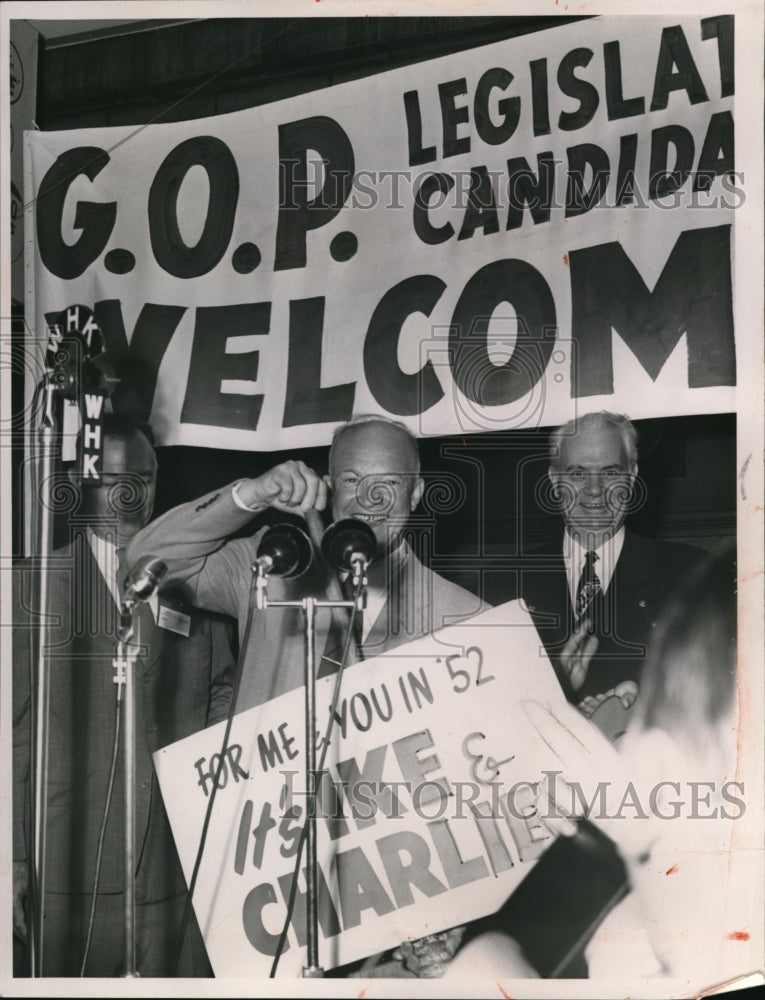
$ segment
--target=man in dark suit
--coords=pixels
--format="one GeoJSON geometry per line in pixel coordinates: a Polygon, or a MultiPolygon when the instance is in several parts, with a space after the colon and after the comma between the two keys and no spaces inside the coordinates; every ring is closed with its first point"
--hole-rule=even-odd
{"type": "MultiPolygon", "coordinates": [[[[70,543],[50,556],[48,645],[50,695],[44,927],[42,937],[43,976],[80,976],[91,922],[91,939],[84,975],[117,977],[123,970],[124,855],[123,770],[120,758],[114,770],[108,818],[102,830],[116,740],[116,691],[113,668],[121,595],[127,568],[122,558],[125,546],[149,519],[154,501],[156,461],[149,430],[126,418],[104,415],[102,474],[97,482],[79,484],[80,509],[70,520],[70,543]],[[101,835],[101,867],[92,916],[94,882],[101,835]]],[[[141,976],[172,976],[185,900],[185,883],[153,769],[151,753],[224,717],[228,708],[233,660],[230,624],[187,607],[170,594],[138,606],[135,618],[141,646],[135,669],[136,742],[136,963],[141,976]]],[[[25,938],[28,859],[33,849],[28,810],[34,784],[30,766],[33,706],[30,694],[30,667],[36,642],[35,587],[36,564],[30,558],[14,566],[13,610],[14,836],[14,929],[18,938],[25,938]]],[[[212,974],[197,926],[191,922],[177,974],[183,976],[212,974]]]]}
{"type": "MultiPolygon", "coordinates": [[[[641,676],[651,633],[666,599],[705,556],[699,549],[642,538],[624,527],[638,487],[637,432],[627,417],[603,411],[584,415],[557,428],[551,436],[549,482],[566,524],[562,539],[524,561],[519,588],[568,699],[614,742],[624,733],[639,695],[641,676]]],[[[588,821],[581,822],[574,836],[557,839],[495,917],[485,922],[491,929],[498,928],[518,942],[525,960],[544,977],[585,978],[588,972],[583,950],[606,913],[628,892],[628,877],[622,859],[612,842],[588,821]]],[[[498,603],[519,595],[494,593],[490,596],[498,603]]]]}
{"type": "Polygon", "coordinates": [[[522,570],[521,591],[568,698],[612,739],[619,737],[628,723],[630,709],[637,699],[647,644],[665,599],[705,556],[699,549],[640,537],[623,526],[638,484],[637,435],[632,423],[624,416],[603,411],[586,414],[558,428],[551,437],[549,479],[566,524],[562,542],[536,557],[533,565],[522,570]]]}

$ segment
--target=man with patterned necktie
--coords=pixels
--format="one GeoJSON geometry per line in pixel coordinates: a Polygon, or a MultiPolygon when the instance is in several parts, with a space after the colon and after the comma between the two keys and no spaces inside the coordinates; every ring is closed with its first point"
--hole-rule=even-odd
{"type": "MultiPolygon", "coordinates": [[[[559,427],[551,434],[548,478],[566,525],[562,540],[527,559],[516,592],[485,595],[493,604],[520,595],[525,600],[567,698],[615,743],[624,734],[637,699],[648,642],[664,602],[706,554],[688,546],[664,543],[635,535],[624,524],[637,485],[637,432],[627,417],[602,411],[586,414],[559,427]]],[[[494,918],[485,923],[514,939],[525,961],[543,977],[582,978],[588,976],[584,948],[607,911],[628,891],[627,873],[615,846],[588,821],[580,822],[574,836],[558,838],[494,918]]]]}
{"type": "Polygon", "coordinates": [[[633,500],[638,471],[636,430],[627,417],[602,411],[586,414],[556,429],[551,438],[549,477],[566,526],[561,546],[543,563],[523,571],[521,589],[568,698],[615,740],[623,733],[632,706],[637,699],[647,644],[663,603],[705,554],[689,546],[665,543],[635,535],[623,525],[633,500]]]}

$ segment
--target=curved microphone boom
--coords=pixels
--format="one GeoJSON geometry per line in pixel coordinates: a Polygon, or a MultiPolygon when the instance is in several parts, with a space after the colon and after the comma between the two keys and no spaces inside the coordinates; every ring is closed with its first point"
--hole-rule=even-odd
{"type": "Polygon", "coordinates": [[[147,600],[153,595],[160,581],[167,571],[167,565],[160,559],[149,556],[141,560],[127,577],[125,585],[124,604],[130,605],[147,600]]]}
{"type": "Polygon", "coordinates": [[[375,555],[377,545],[374,533],[365,522],[354,518],[347,518],[334,523],[324,533],[321,543],[321,551],[328,563],[340,571],[350,571],[359,576],[363,574],[375,555]]]}
{"type": "Polygon", "coordinates": [[[282,523],[269,528],[263,536],[258,547],[256,563],[253,568],[269,575],[286,578],[297,577],[306,571],[311,562],[313,549],[309,538],[301,528],[289,523],[282,523]]]}

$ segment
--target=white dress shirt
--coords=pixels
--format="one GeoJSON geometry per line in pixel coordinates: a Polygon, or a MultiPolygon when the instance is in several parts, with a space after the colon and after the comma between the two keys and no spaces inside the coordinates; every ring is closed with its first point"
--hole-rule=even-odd
{"type": "MultiPolygon", "coordinates": [[[[362,613],[362,643],[365,642],[377,618],[380,614],[386,601],[387,594],[384,588],[368,585],[366,589],[366,606],[362,613]]],[[[340,573],[339,578],[343,583],[351,575],[348,573],[340,573]]]]}
{"type": "Polygon", "coordinates": [[[111,594],[117,606],[121,607],[121,598],[117,579],[118,569],[118,560],[117,547],[112,541],[97,534],[88,527],[86,534],[95,560],[111,594]]]}
{"type": "MultiPolygon", "coordinates": [[[[104,579],[117,607],[121,609],[122,603],[118,580],[118,572],[119,562],[117,548],[114,542],[97,534],[88,527],[86,533],[94,558],[104,579]]],[[[155,623],[157,620],[159,600],[156,590],[146,602],[150,607],[155,623]]]]}

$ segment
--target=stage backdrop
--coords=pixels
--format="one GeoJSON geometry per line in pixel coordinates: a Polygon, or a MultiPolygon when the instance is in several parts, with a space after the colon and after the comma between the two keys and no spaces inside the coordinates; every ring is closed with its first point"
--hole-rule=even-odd
{"type": "Polygon", "coordinates": [[[72,305],[94,310],[111,361],[123,379],[113,403],[152,420],[160,443],[263,450],[326,444],[334,427],[356,411],[378,411],[404,420],[421,436],[556,424],[584,408],[615,408],[635,418],[735,410],[736,340],[733,325],[732,224],[744,194],[734,160],[734,16],[707,17],[602,17],[484,46],[249,110],[184,123],[26,134],[27,316],[41,344],[49,322],[72,305]]]}

